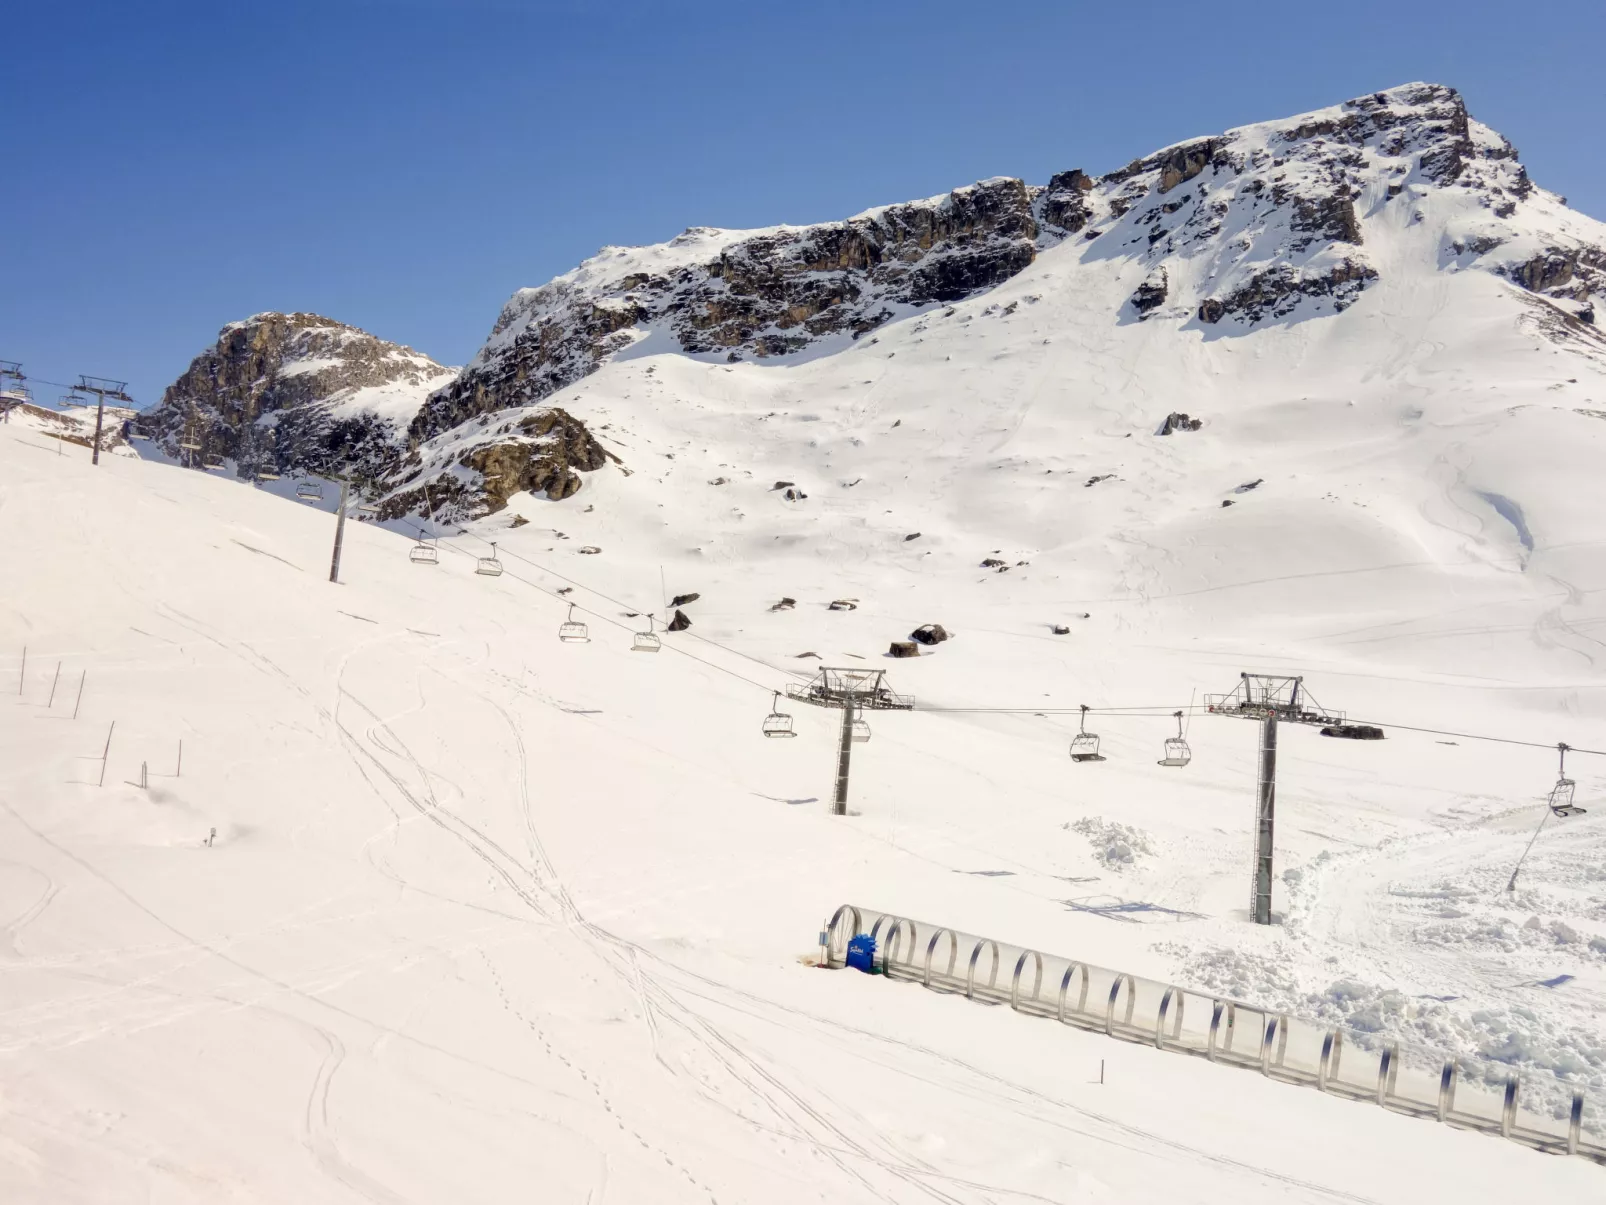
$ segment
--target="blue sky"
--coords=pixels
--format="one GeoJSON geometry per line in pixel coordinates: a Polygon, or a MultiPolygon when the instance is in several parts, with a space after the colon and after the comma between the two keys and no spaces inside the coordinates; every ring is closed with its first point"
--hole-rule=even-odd
{"type": "Polygon", "coordinates": [[[1458,86],[1474,114],[1515,141],[1535,181],[1606,219],[1602,0],[1277,2],[993,3],[542,3],[525,0],[300,0],[263,4],[85,0],[71,5],[17,4],[8,13],[8,83],[0,103],[6,186],[0,193],[0,358],[20,359],[31,376],[70,381],[79,372],[127,378],[139,399],[151,403],[225,322],[270,308],[315,310],[459,364],[477,349],[508,293],[566,270],[604,244],[660,241],[691,225],[743,226],[826,220],[998,174],[1042,182],[1056,169],[1108,170],[1178,139],[1302,111],[1417,78],[1458,86]]]}

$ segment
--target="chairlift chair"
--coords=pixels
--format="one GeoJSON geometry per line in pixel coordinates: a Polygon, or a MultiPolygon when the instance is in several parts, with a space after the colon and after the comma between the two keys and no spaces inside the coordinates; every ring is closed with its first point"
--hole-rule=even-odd
{"type": "Polygon", "coordinates": [[[203,469],[210,471],[221,471],[225,470],[227,466],[222,459],[210,459],[203,462],[203,469]]]}
{"type": "Polygon", "coordinates": [[[791,738],[797,735],[794,729],[792,715],[780,711],[779,706],[780,692],[776,691],[771,712],[765,718],[762,725],[763,735],[767,738],[791,738]]]}
{"type": "Polygon", "coordinates": [[[1548,801],[1551,813],[1560,818],[1587,814],[1587,810],[1574,805],[1575,782],[1565,776],[1565,753],[1571,748],[1564,743],[1557,745],[1560,757],[1558,781],[1552,789],[1548,801]]]}
{"type": "Polygon", "coordinates": [[[202,445],[190,442],[180,442],[177,446],[181,449],[191,451],[198,451],[202,450],[202,445]]]}
{"type": "Polygon", "coordinates": [[[409,559],[411,563],[434,565],[438,563],[438,550],[435,544],[420,538],[409,551],[409,559]]]}
{"type": "Polygon", "coordinates": [[[297,484],[296,491],[297,498],[308,502],[322,501],[323,497],[323,488],[321,482],[311,481],[302,481],[297,484]]]}
{"type": "Polygon", "coordinates": [[[475,572],[480,575],[491,576],[500,576],[503,572],[503,566],[496,554],[496,543],[492,541],[490,556],[478,558],[475,572]]]}
{"type": "Polygon", "coordinates": [[[855,743],[861,743],[868,742],[871,738],[871,730],[866,720],[862,718],[855,718],[851,723],[850,740],[855,743]]]}
{"type": "Polygon", "coordinates": [[[1184,767],[1191,761],[1191,751],[1183,735],[1182,722],[1183,713],[1179,710],[1174,714],[1178,724],[1178,732],[1176,737],[1167,739],[1164,744],[1164,755],[1157,764],[1169,767],[1184,767]]]}
{"type": "Polygon", "coordinates": [[[647,617],[649,622],[647,631],[635,633],[631,651],[655,653],[661,650],[661,640],[652,630],[653,618],[650,612],[647,617]]]}
{"type": "Polygon", "coordinates": [[[574,619],[575,604],[571,603],[566,621],[560,627],[558,635],[560,640],[567,643],[584,643],[589,642],[588,626],[583,622],[574,619]]]}
{"type": "Polygon", "coordinates": [[[1080,705],[1081,714],[1079,732],[1073,739],[1070,746],[1070,755],[1073,761],[1080,762],[1102,761],[1107,759],[1099,752],[1099,735],[1087,732],[1085,726],[1086,715],[1089,709],[1087,705],[1080,705]]]}
{"type": "Polygon", "coordinates": [[[260,482],[265,481],[275,481],[280,480],[280,474],[271,470],[267,471],[258,470],[255,474],[255,480],[260,482]]]}

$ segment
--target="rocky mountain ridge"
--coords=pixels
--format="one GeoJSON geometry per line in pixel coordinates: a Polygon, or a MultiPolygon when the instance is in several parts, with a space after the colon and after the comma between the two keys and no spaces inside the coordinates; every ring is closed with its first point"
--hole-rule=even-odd
{"type": "Polygon", "coordinates": [[[385,513],[425,513],[439,500],[454,519],[492,512],[521,490],[561,499],[615,455],[570,411],[548,401],[613,360],[669,353],[717,363],[802,361],[854,347],[894,320],[961,303],[1012,280],[1050,249],[1072,258],[1059,288],[1076,291],[1109,266],[1130,282],[1107,320],[1174,328],[1177,338],[1216,339],[1342,313],[1395,267],[1376,256],[1366,233],[1372,223],[1431,224],[1439,272],[1481,271],[1510,283],[1553,338],[1598,342],[1595,299],[1606,289],[1606,242],[1599,225],[1533,184],[1508,141],[1470,118],[1460,94],[1439,84],[1409,84],[1311,113],[1174,144],[1099,177],[1070,169],[1039,185],[998,177],[928,199],[872,209],[844,221],[743,231],[694,228],[661,245],[608,249],[544,286],[518,291],[504,306],[484,346],[458,375],[432,377],[433,361],[414,366],[407,387],[434,391],[380,417],[330,403],[330,389],[348,387],[348,375],[269,373],[266,366],[305,314],[232,327],[163,398],[168,442],[198,404],[216,417],[229,456],[250,443],[240,425],[273,410],[276,462],[321,471],[353,466],[382,483],[385,513]]]}
{"type": "Polygon", "coordinates": [[[182,459],[183,444],[199,445],[197,461],[222,460],[247,479],[259,472],[327,474],[346,473],[371,481],[393,468],[401,453],[407,426],[429,393],[453,379],[455,371],[405,346],[385,341],[354,327],[313,313],[262,313],[223,327],[215,344],[197,357],[144,419],[142,426],[164,453],[182,459]]]}

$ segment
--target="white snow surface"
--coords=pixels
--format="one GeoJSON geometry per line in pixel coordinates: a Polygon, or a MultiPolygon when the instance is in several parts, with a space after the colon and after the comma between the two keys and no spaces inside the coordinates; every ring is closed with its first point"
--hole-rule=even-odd
{"type": "MultiPolygon", "coordinates": [[[[1238,994],[1398,991],[1409,1005],[1450,988],[1526,1018],[1525,1042],[1599,1032],[1600,962],[1579,939],[1488,941],[1475,925],[1422,916],[1435,890],[1472,916],[1534,915],[1600,934],[1599,821],[1543,840],[1515,905],[1492,884],[1525,834],[1551,767],[1545,753],[1410,737],[1362,747],[1294,733],[1284,746],[1283,857],[1310,873],[1282,899],[1284,926],[1254,930],[1242,914],[1254,727],[1220,719],[1191,725],[1196,761],[1182,774],[1153,766],[1164,720],[1101,720],[1109,761],[1089,770],[1064,758],[1064,719],[912,713],[871,717],[876,736],[856,753],[853,815],[827,816],[833,717],[797,706],[800,740],[765,743],[756,726],[782,673],[684,633],[656,658],[628,652],[629,621],[591,596],[591,644],[559,644],[557,579],[517,556],[650,600],[644,561],[625,569],[626,518],[592,533],[581,496],[562,505],[576,539],[556,546],[533,525],[497,533],[509,572],[487,580],[449,543],[437,568],[413,566],[391,532],[348,523],[342,586],[325,581],[331,518],[214,477],[144,461],[59,458],[28,433],[0,428],[0,554],[27,575],[0,609],[7,720],[0,728],[3,1115],[0,1198],[21,1201],[799,1201],[1377,1201],[1498,1199],[1527,1189],[1587,1200],[1599,1168],[903,985],[806,966],[821,919],[839,901],[857,898],[1151,975],[1229,973],[1238,994]],[[1064,900],[1104,895],[1202,914],[1149,928],[1067,909],[1064,900]],[[1117,867],[1101,854],[1113,832],[1139,854],[1117,867]],[[569,556],[584,531],[608,546],[602,556],[569,556]],[[1577,978],[1553,990],[1526,981],[1563,971],[1577,978]]],[[[797,575],[797,611],[754,611],[764,584],[712,574],[713,558],[666,553],[672,587],[705,587],[698,629],[775,665],[796,645],[892,668],[896,684],[932,702],[1169,701],[1250,665],[1307,669],[1335,703],[1544,739],[1597,718],[1597,684],[1566,645],[1535,646],[1492,614],[1429,616],[1421,642],[1492,651],[1476,670],[1435,668],[1352,613],[1340,635],[1291,564],[1206,594],[1104,596],[1071,638],[1041,635],[1033,612],[1076,597],[1037,566],[1000,575],[953,571],[913,602],[917,554],[813,559],[802,543],[777,562],[797,575]],[[915,663],[874,660],[887,627],[939,611],[959,635],[915,663]],[[1236,627],[1218,598],[1249,589],[1272,596],[1236,627]],[[827,594],[857,594],[858,612],[825,612],[827,594]]],[[[1507,620],[1529,605],[1509,563],[1456,564],[1466,603],[1504,589],[1507,620]]],[[[1357,567],[1328,579],[1355,604],[1379,575],[1357,567]]],[[[640,473],[596,495],[666,492],[640,473]]],[[[1601,776],[1584,766],[1581,802],[1599,799],[1601,776]]],[[[1438,571],[1405,572],[1429,593],[1438,571]]]]}

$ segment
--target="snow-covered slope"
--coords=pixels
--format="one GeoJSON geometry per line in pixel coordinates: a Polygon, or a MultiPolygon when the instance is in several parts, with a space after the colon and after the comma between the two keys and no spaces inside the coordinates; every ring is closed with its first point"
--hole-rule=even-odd
{"type": "MultiPolygon", "coordinates": [[[[1598,1077],[1600,995],[1601,773],[1587,762],[1577,776],[1590,817],[1540,840],[1517,898],[1498,891],[1552,769],[1545,753],[1400,732],[1370,746],[1285,734],[1280,840],[1289,876],[1286,925],[1258,931],[1242,921],[1254,728],[1201,717],[1186,772],[1153,766],[1167,718],[1100,716],[1109,762],[1074,768],[1064,755],[1065,718],[929,712],[881,716],[854,760],[854,815],[827,816],[833,716],[799,708],[800,740],[766,742],[757,732],[784,652],[807,640],[834,659],[870,656],[901,611],[949,620],[959,634],[928,658],[886,665],[926,703],[1165,703],[1252,665],[1308,669],[1327,704],[1540,740],[1599,724],[1599,675],[1560,647],[1511,663],[1483,656],[1524,609],[1517,571],[1464,524],[1463,607],[1503,582],[1511,605],[1420,618],[1457,666],[1427,671],[1365,613],[1376,584],[1431,580],[1387,565],[1325,579],[1347,641],[1290,565],[1220,566],[1212,597],[1119,591],[1055,646],[1032,614],[1074,596],[1030,565],[1004,574],[934,573],[915,602],[911,567],[894,557],[844,559],[828,580],[864,597],[860,611],[826,613],[818,580],[789,612],[750,611],[735,587],[708,588],[706,558],[665,550],[671,589],[703,585],[697,624],[654,657],[628,651],[633,620],[581,587],[592,643],[559,643],[562,579],[531,561],[647,599],[646,562],[624,573],[619,549],[570,561],[534,525],[500,534],[506,574],[475,576],[473,536],[446,543],[437,567],[409,564],[402,541],[369,525],[348,525],[342,587],[324,581],[331,519],[220,480],[135,460],[55,457],[29,433],[0,426],[0,558],[27,567],[26,592],[0,595],[0,672],[10,676],[0,735],[2,1195],[16,1201],[658,1201],[1395,1203],[1595,1194],[1599,1167],[877,979],[805,966],[820,920],[852,898],[1163,978],[1184,970],[1381,1024],[1416,1024],[1514,1061],[1598,1077]],[[1249,598],[1208,625],[1187,622],[1205,598],[1249,598]],[[737,653],[695,639],[713,630],[744,645],[737,653]]],[[[754,515],[774,544],[793,543],[790,518],[754,515]]],[[[602,470],[603,491],[645,481],[602,470]]],[[[1552,601],[1575,626],[1588,606],[1552,601]]]]}
{"type": "MultiPolygon", "coordinates": [[[[6,423],[47,436],[66,445],[93,448],[97,416],[95,403],[78,401],[51,407],[38,404],[18,394],[0,392],[0,411],[4,412],[6,423]]],[[[107,405],[101,420],[101,445],[103,452],[122,455],[133,455],[132,447],[124,435],[125,428],[137,420],[139,413],[131,408],[107,405]]],[[[67,448],[57,448],[58,454],[66,454],[67,448]]]]}
{"type": "Polygon", "coordinates": [[[223,327],[215,344],[195,359],[142,424],[154,437],[155,451],[175,460],[186,459],[183,443],[199,445],[194,464],[223,460],[242,478],[252,478],[257,472],[292,473],[352,472],[366,479],[393,464],[403,435],[428,393],[453,378],[455,372],[414,351],[319,315],[266,313],[223,327]]]}
{"type": "MultiPolygon", "coordinates": [[[[1036,344],[1010,347],[1022,368],[1071,392],[1095,371],[1078,350],[1135,338],[1123,329],[1139,322],[1154,329],[1123,390],[1132,399],[1208,363],[1213,380],[1191,382],[1187,392],[1236,394],[1274,379],[1291,388],[1304,372],[1302,348],[1312,343],[1349,347],[1348,376],[1358,381],[1418,349],[1375,321],[1383,302],[1347,314],[1368,291],[1385,282],[1397,299],[1413,290],[1452,320],[1462,307],[1491,306],[1555,345],[1606,355],[1606,341],[1594,327],[1594,298],[1606,285],[1606,228],[1533,185],[1505,139],[1469,118],[1459,94],[1442,86],[1415,83],[1300,116],[1176,144],[1098,178],[1073,169],[1040,187],[1000,178],[927,200],[872,210],[845,222],[750,231],[694,229],[663,245],[610,249],[542,288],[522,290],[507,303],[482,351],[416,414],[408,439],[417,450],[391,483],[407,485],[409,507],[422,515],[421,480],[466,492],[468,514],[499,509],[518,485],[541,493],[551,469],[483,481],[479,461],[534,406],[557,406],[567,423],[588,417],[571,401],[601,366],[674,355],[701,364],[759,363],[772,370],[770,383],[751,394],[756,407],[770,391],[807,391],[820,376],[853,371],[829,363],[917,328],[940,340],[962,314],[1003,313],[1044,302],[1056,323],[1036,344]],[[1209,344],[1246,338],[1242,355],[1209,352],[1209,344]]],[[[878,376],[878,394],[941,402],[974,363],[929,345],[878,376]]],[[[787,456],[791,433],[767,428],[757,437],[768,452],[787,456]]],[[[1483,358],[1496,383],[1525,366],[1483,358]]],[[[973,357],[998,354],[973,343],[973,357]]]]}

